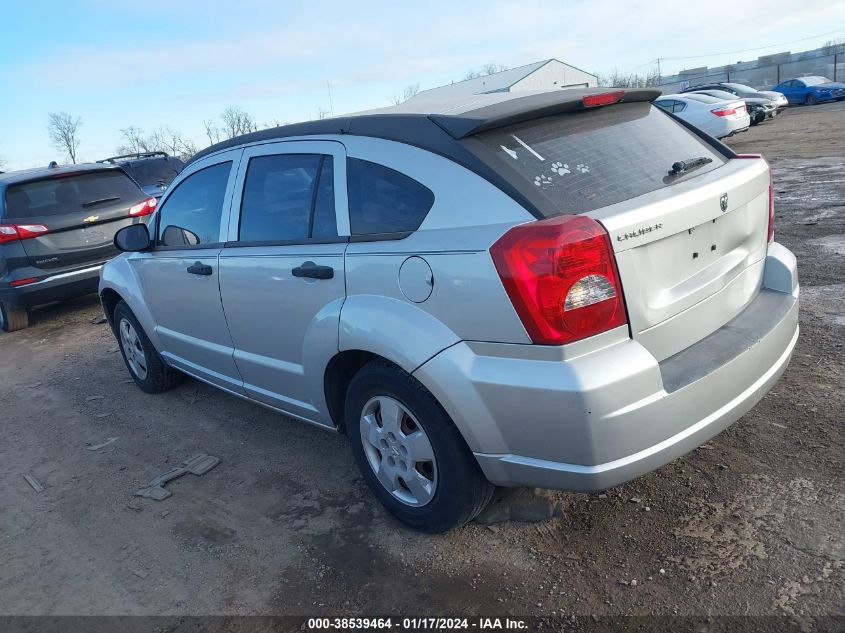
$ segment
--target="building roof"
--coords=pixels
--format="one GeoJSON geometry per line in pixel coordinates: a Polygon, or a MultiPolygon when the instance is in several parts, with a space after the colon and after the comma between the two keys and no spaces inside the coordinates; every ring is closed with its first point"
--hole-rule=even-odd
{"type": "Polygon", "coordinates": [[[408,101],[427,100],[435,95],[478,94],[486,94],[507,91],[516,84],[546,65],[553,63],[566,67],[574,71],[597,79],[594,75],[557,59],[552,58],[474,78],[451,83],[421,91],[408,101]]]}

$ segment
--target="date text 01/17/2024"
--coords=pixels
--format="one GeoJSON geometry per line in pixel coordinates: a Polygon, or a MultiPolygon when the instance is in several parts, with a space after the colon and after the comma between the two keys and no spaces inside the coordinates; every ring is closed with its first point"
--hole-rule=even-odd
{"type": "Polygon", "coordinates": [[[350,617],[348,618],[309,618],[306,626],[309,631],[330,630],[387,630],[396,629],[404,631],[473,630],[527,630],[527,624],[523,619],[515,618],[488,617],[468,618],[428,617],[381,618],[350,617]]]}

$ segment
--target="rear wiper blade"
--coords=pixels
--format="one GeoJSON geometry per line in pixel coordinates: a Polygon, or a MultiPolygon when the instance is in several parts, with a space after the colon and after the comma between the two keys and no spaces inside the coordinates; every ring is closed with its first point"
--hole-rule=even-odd
{"type": "Polygon", "coordinates": [[[683,173],[707,164],[712,162],[712,159],[707,157],[700,157],[683,160],[673,163],[669,172],[670,175],[675,175],[683,173]]]}
{"type": "Polygon", "coordinates": [[[120,197],[107,197],[86,202],[81,205],[83,208],[87,208],[93,206],[104,203],[109,202],[120,200],[120,197]]]}

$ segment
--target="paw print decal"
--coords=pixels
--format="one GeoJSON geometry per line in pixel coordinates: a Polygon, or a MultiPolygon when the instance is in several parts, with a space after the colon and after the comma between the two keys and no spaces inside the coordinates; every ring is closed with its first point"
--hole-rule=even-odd
{"type": "Polygon", "coordinates": [[[535,186],[544,186],[551,185],[553,181],[550,177],[544,174],[535,177],[534,182],[535,186]]]}
{"type": "Polygon", "coordinates": [[[551,164],[551,171],[556,174],[560,176],[571,173],[571,171],[568,164],[565,164],[560,162],[556,162],[551,164]]]}
{"type": "Polygon", "coordinates": [[[590,169],[588,165],[584,164],[580,164],[576,165],[575,169],[581,173],[589,173],[590,169]]]}

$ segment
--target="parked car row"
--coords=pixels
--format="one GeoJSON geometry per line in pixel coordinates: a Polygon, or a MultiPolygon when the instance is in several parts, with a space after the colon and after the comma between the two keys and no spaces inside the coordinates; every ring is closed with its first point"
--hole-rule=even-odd
{"type": "Polygon", "coordinates": [[[60,167],[53,162],[45,168],[0,173],[0,330],[12,331],[28,327],[28,310],[35,306],[96,292],[101,265],[118,252],[113,243],[115,233],[126,225],[141,222],[153,212],[160,196],[184,165],[180,159],[158,152],[115,157],[92,163],[60,167]]]}
{"type": "Polygon", "coordinates": [[[703,84],[689,87],[676,94],[663,95],[656,100],[655,104],[718,139],[746,131],[750,127],[776,117],[781,109],[791,104],[802,104],[811,105],[827,101],[845,99],[845,84],[834,82],[824,77],[813,76],[793,79],[780,83],[770,91],[757,90],[746,85],[733,82],[722,82],[703,84]]]}

